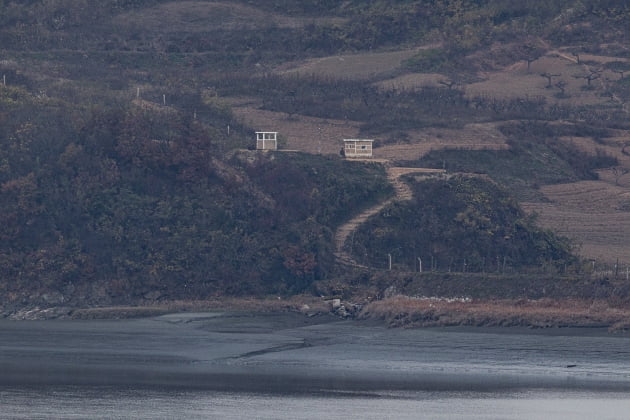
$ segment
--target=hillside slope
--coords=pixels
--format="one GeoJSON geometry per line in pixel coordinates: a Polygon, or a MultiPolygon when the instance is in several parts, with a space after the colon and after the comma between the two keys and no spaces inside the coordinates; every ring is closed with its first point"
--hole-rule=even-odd
{"type": "MultiPolygon", "coordinates": [[[[343,161],[338,154],[343,137],[375,138],[375,158],[388,160],[390,166],[445,169],[451,176],[463,171],[494,182],[539,216],[540,223],[577,241],[582,257],[630,265],[625,216],[630,185],[628,102],[630,95],[629,7],[608,0],[524,2],[518,5],[506,0],[424,2],[338,1],[232,1],[106,0],[95,4],[86,0],[10,1],[0,2],[0,219],[1,292],[5,302],[103,303],[233,294],[293,293],[340,275],[333,257],[344,237],[336,229],[394,194],[383,166],[343,161]],[[259,153],[252,151],[254,130],[279,131],[285,152],[259,153]],[[595,212],[591,206],[602,190],[608,192],[595,212]],[[612,224],[619,235],[609,235],[612,224]],[[598,223],[588,223],[594,213],[598,223]]],[[[367,265],[390,244],[376,243],[373,230],[354,237],[360,263],[367,265]]],[[[516,248],[533,257],[521,263],[537,266],[549,255],[525,240],[516,248]]],[[[439,250],[448,258],[460,248],[425,237],[413,246],[439,250]]],[[[422,232],[415,227],[394,223],[392,237],[422,232]]],[[[377,213],[352,227],[354,233],[380,222],[377,213]]],[[[500,241],[487,248],[481,259],[503,254],[500,241]]],[[[443,220],[435,229],[452,230],[455,220],[443,220]]],[[[474,237],[474,226],[461,237],[474,237]]],[[[563,253],[557,261],[574,261],[563,253]]]]}

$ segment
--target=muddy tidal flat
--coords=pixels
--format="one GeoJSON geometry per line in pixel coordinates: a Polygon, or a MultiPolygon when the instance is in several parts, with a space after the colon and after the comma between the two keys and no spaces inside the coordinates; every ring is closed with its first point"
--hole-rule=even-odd
{"type": "MultiPolygon", "coordinates": [[[[68,417],[70,410],[81,415],[99,414],[88,410],[92,404],[109,407],[109,415],[133,418],[168,418],[171,409],[181,410],[178,404],[191,398],[199,403],[199,415],[248,416],[245,410],[249,407],[252,418],[279,418],[275,406],[306,406],[320,400],[325,401],[319,412],[308,412],[283,418],[312,418],[332,414],[331,407],[342,400],[365,408],[381,402],[381,407],[397,407],[412,418],[417,412],[417,404],[434,404],[438,413],[445,414],[438,401],[463,398],[460,409],[483,402],[501,404],[541,398],[551,404],[549,409],[560,409],[548,399],[555,394],[559,401],[574,398],[579,401],[590,400],[595,410],[600,402],[607,407],[630,407],[630,337],[621,334],[611,335],[600,329],[450,328],[392,329],[371,321],[342,320],[328,315],[308,316],[294,313],[214,312],[173,314],[140,319],[114,320],[88,320],[0,321],[0,396],[12,418],[38,418],[38,405],[49,398],[48,415],[53,401],[67,401],[59,407],[59,418],[68,417]],[[117,402],[135,396],[138,406],[131,412],[117,402]],[[144,397],[152,400],[150,405],[142,403],[144,397]]],[[[134,403],[128,401],[127,409],[131,410],[134,403]]],[[[194,409],[192,401],[186,407],[194,409]]]]}

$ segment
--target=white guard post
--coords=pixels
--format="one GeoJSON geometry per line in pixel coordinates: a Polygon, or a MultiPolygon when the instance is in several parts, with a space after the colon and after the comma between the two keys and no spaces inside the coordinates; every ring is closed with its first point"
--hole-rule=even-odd
{"type": "Polygon", "coordinates": [[[344,152],[346,158],[372,158],[373,156],[372,151],[373,139],[344,139],[344,152]]]}
{"type": "Polygon", "coordinates": [[[256,132],[256,149],[261,150],[277,150],[277,132],[256,132]]]}

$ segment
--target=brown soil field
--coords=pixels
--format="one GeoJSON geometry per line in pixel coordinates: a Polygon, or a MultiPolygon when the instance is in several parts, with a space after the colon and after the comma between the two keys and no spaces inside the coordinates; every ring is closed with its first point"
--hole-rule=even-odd
{"type": "MultiPolygon", "coordinates": [[[[522,203],[526,211],[538,213],[540,224],[572,239],[578,248],[578,252],[585,257],[609,263],[620,262],[623,266],[630,265],[630,208],[630,173],[616,176],[611,168],[598,171],[599,181],[583,181],[574,183],[542,186],[541,190],[548,202],[542,203],[522,203]]],[[[599,143],[588,137],[564,137],[560,140],[567,142],[584,151],[594,154],[599,150],[617,158],[621,169],[630,170],[630,157],[622,152],[623,145],[630,140],[630,133],[619,131],[612,137],[604,139],[599,143]]]]}
{"type": "Polygon", "coordinates": [[[313,59],[304,61],[286,63],[276,69],[276,72],[280,74],[291,74],[314,75],[344,79],[368,79],[390,75],[394,72],[398,71],[404,61],[410,58],[417,53],[419,49],[411,49],[409,50],[343,55],[313,59]]]}
{"type": "Polygon", "coordinates": [[[485,150],[499,150],[508,148],[505,137],[496,127],[496,123],[478,123],[466,125],[460,129],[430,128],[420,130],[411,130],[405,131],[406,137],[404,141],[396,142],[396,139],[392,139],[375,151],[375,156],[393,161],[418,159],[433,150],[446,149],[485,150]]]}
{"type": "Polygon", "coordinates": [[[623,210],[630,200],[630,188],[617,186],[607,181],[584,181],[574,183],[545,186],[540,188],[550,203],[521,203],[526,211],[538,213],[540,224],[572,239],[578,247],[577,252],[586,257],[606,262],[614,262],[618,259],[623,266],[630,265],[630,245],[627,241],[630,237],[630,210],[623,210]]]}
{"type": "MultiPolygon", "coordinates": [[[[549,102],[553,102],[576,104],[601,104],[606,102],[609,98],[601,96],[601,78],[592,82],[594,89],[590,90],[585,90],[586,80],[574,77],[588,74],[587,66],[577,64],[572,58],[559,52],[553,52],[531,63],[530,69],[528,72],[526,62],[518,62],[504,70],[480,74],[484,81],[471,84],[465,86],[466,93],[470,96],[485,96],[498,98],[529,97],[543,97],[549,102]],[[556,87],[548,88],[548,79],[540,75],[544,73],[560,75],[552,78],[552,85],[560,81],[566,82],[565,97],[559,97],[560,90],[556,87]]],[[[613,79],[619,77],[612,72],[604,71],[602,75],[602,79],[607,77],[613,79]]],[[[603,57],[602,62],[607,60],[603,57]]]]}
{"type": "Polygon", "coordinates": [[[427,142],[425,143],[397,144],[384,146],[375,150],[374,154],[385,160],[394,162],[404,160],[412,160],[419,159],[433,150],[448,149],[479,150],[503,150],[509,147],[505,144],[479,143],[469,143],[447,142],[438,143],[436,142],[427,142]]]}
{"type": "Polygon", "coordinates": [[[342,147],[344,138],[356,138],[359,134],[359,123],[347,120],[324,119],[294,114],[290,116],[286,113],[261,110],[259,100],[244,98],[233,98],[229,100],[234,114],[250,127],[256,127],[256,131],[276,131],[288,141],[283,149],[290,150],[296,150],[316,154],[339,154],[342,147]]]}

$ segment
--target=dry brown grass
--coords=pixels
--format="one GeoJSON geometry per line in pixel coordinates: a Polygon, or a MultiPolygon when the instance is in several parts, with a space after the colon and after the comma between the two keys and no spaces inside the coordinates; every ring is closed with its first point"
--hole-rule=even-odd
{"type": "Polygon", "coordinates": [[[418,299],[401,296],[397,296],[388,299],[372,302],[366,305],[359,314],[360,319],[374,319],[383,320],[393,327],[417,327],[440,326],[521,326],[541,328],[556,327],[607,327],[612,330],[627,329],[630,325],[630,307],[614,307],[605,301],[591,300],[553,300],[549,299],[533,300],[451,301],[436,299],[418,299]]]}
{"type": "MultiPolygon", "coordinates": [[[[585,80],[573,78],[574,75],[585,74],[586,70],[581,65],[562,57],[557,56],[556,53],[552,53],[532,63],[528,72],[526,62],[518,62],[503,70],[480,74],[484,81],[466,85],[465,89],[468,96],[484,95],[490,97],[502,98],[525,97],[544,97],[550,102],[557,102],[571,104],[590,104],[603,103],[607,99],[600,96],[601,89],[587,90],[581,89],[585,84],[585,80]],[[566,84],[566,98],[560,98],[556,96],[560,91],[557,87],[547,88],[547,79],[540,76],[541,73],[560,74],[552,79],[554,84],[562,79],[566,84]]],[[[592,82],[596,88],[600,85],[598,81],[592,82]]]]}
{"type": "Polygon", "coordinates": [[[277,68],[276,72],[280,74],[292,74],[313,75],[343,79],[368,79],[389,74],[399,69],[404,61],[410,58],[417,53],[419,49],[411,49],[399,51],[366,53],[332,56],[286,63],[277,68]]]}
{"type": "Polygon", "coordinates": [[[614,187],[605,182],[597,181],[585,181],[577,183],[548,186],[542,188],[546,197],[550,199],[551,203],[523,203],[524,209],[529,212],[536,212],[539,216],[539,223],[546,228],[550,228],[562,235],[571,238],[578,247],[577,252],[585,257],[607,262],[615,262],[617,259],[624,264],[630,263],[630,245],[627,240],[630,236],[630,212],[618,210],[621,203],[620,199],[628,196],[616,194],[614,187]]]}
{"type": "MultiPolygon", "coordinates": [[[[630,208],[630,173],[616,179],[611,169],[598,170],[599,181],[583,181],[572,183],[542,186],[541,191],[549,202],[541,203],[522,203],[526,211],[539,213],[539,222],[544,226],[572,239],[578,246],[578,251],[582,256],[606,262],[614,262],[618,260],[625,264],[630,264],[630,208]]],[[[621,167],[630,169],[630,157],[621,152],[623,144],[630,138],[630,133],[617,131],[613,137],[605,139],[605,143],[597,143],[590,137],[565,137],[560,140],[571,143],[575,147],[593,155],[598,149],[617,158],[621,167]]]]}
{"type": "Polygon", "coordinates": [[[230,99],[234,114],[246,124],[261,131],[276,131],[288,140],[285,149],[317,154],[338,154],[343,145],[343,138],[356,138],[359,134],[359,123],[347,120],[326,119],[296,115],[290,116],[283,112],[276,112],[259,109],[260,103],[253,100],[245,100],[241,98],[230,99]]]}

